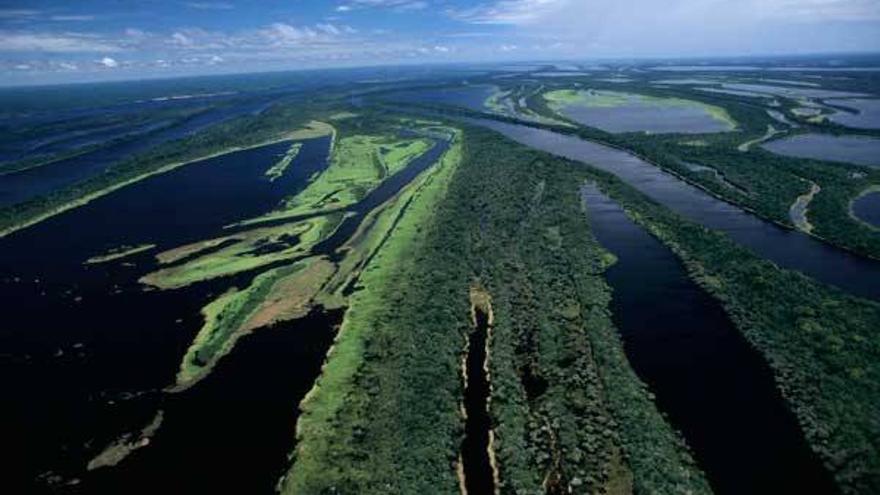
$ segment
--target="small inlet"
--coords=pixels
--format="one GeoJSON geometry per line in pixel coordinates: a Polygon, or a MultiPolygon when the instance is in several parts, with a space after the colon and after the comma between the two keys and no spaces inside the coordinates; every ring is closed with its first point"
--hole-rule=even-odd
{"type": "Polygon", "coordinates": [[[465,378],[464,407],[466,417],[465,436],[461,446],[461,484],[463,493],[473,495],[494,495],[496,484],[494,462],[491,449],[492,438],[489,408],[490,387],[488,369],[488,343],[491,318],[482,304],[473,304],[474,329],[469,336],[464,365],[465,378]]]}

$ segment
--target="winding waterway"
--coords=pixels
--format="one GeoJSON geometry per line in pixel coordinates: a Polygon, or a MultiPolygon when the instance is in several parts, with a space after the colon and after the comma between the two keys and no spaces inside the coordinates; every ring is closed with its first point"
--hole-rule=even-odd
{"type": "Polygon", "coordinates": [[[617,257],[617,262],[604,274],[613,291],[611,306],[614,323],[621,333],[629,362],[655,396],[658,407],[685,439],[717,495],[794,493],[827,494],[836,493],[831,477],[805,442],[796,420],[775,386],[772,370],[736,329],[719,303],[689,279],[685,268],[671,251],[630,220],[619,206],[604,195],[593,185],[582,190],[589,222],[596,239],[617,257]]]}
{"type": "Polygon", "coordinates": [[[570,159],[580,161],[613,174],[659,203],[686,218],[710,228],[724,232],[737,242],[782,267],[798,271],[817,280],[837,287],[858,296],[880,300],[880,261],[864,258],[834,247],[800,232],[787,230],[765,221],[731,204],[716,198],[702,190],[625,151],[575,137],[537,128],[485,119],[464,119],[469,122],[492,129],[524,145],[570,159]]]}

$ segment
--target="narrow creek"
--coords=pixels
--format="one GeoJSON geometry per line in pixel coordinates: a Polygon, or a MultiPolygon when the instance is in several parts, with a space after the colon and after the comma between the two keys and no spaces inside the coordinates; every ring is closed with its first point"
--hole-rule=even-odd
{"type": "Polygon", "coordinates": [[[690,220],[727,234],[735,241],[782,267],[800,272],[817,280],[837,287],[858,296],[880,301],[880,261],[861,257],[825,243],[798,231],[787,230],[765,221],[731,204],[716,198],[696,187],[625,151],[582,139],[528,126],[483,119],[460,118],[461,120],[492,129],[524,145],[570,159],[582,162],[611,173],[664,206],[690,220]]]}
{"type": "Polygon", "coordinates": [[[614,322],[622,336],[627,357],[636,372],[655,395],[658,407],[685,439],[715,492],[720,495],[787,493],[836,494],[830,475],[806,443],[795,417],[776,388],[772,371],[757,351],[753,349],[734,326],[719,303],[693,282],[676,256],[660,242],[630,220],[619,206],[593,186],[586,186],[582,193],[591,227],[599,243],[619,259],[605,274],[613,293],[611,306],[614,322]]]}
{"type": "Polygon", "coordinates": [[[466,375],[464,395],[464,402],[466,414],[465,437],[461,446],[461,456],[463,467],[464,487],[468,495],[490,495],[495,493],[494,475],[489,453],[490,441],[491,419],[489,413],[489,404],[490,388],[488,376],[488,361],[487,350],[489,326],[488,315],[481,309],[475,308],[475,327],[469,336],[465,366],[466,375]]]}

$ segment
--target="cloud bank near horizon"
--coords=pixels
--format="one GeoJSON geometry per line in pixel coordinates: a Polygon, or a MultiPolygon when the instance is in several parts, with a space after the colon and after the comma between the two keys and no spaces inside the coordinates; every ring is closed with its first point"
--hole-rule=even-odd
{"type": "Polygon", "coordinates": [[[33,0],[0,8],[0,64],[6,81],[56,81],[106,77],[184,74],[426,62],[455,62],[622,57],[675,57],[880,51],[880,0],[580,0],[494,0],[479,2],[460,0],[361,0],[284,2],[280,1],[157,1],[125,7],[111,0],[87,0],[74,4],[58,0],[33,0]]]}

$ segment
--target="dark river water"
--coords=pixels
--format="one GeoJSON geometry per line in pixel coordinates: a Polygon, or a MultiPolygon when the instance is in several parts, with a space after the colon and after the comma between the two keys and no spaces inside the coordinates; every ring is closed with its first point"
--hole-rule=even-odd
{"type": "MultiPolygon", "coordinates": [[[[49,470],[66,478],[80,477],[86,462],[119,434],[144,426],[166,399],[160,389],[172,383],[182,355],[201,324],[200,307],[228,288],[221,280],[174,291],[144,291],[136,280],[155,266],[150,252],[127,259],[132,263],[82,264],[88,258],[124,244],[155,243],[160,250],[218,234],[223,225],[266,212],[286,196],[304,186],[308,177],[325,166],[330,137],[307,141],[286,174],[272,183],[262,174],[286,152],[291,143],[281,143],[219,156],[141,181],[95,201],[0,239],[0,296],[4,301],[4,324],[0,332],[0,372],[7,405],[0,413],[6,458],[16,460],[14,484],[29,485],[36,476],[49,470]]],[[[175,420],[173,413],[164,419],[171,425],[175,420]]]]}
{"type": "Polygon", "coordinates": [[[880,139],[862,136],[856,136],[844,135],[840,136],[817,134],[802,134],[763,143],[762,147],[775,153],[788,156],[852,163],[874,167],[880,167],[880,139]]]}
{"type": "MultiPolygon", "coordinates": [[[[222,234],[224,226],[268,212],[284,198],[306,186],[308,178],[326,166],[330,137],[307,140],[284,176],[270,183],[263,173],[287,152],[289,141],[223,155],[147,179],[0,240],[0,297],[9,302],[0,336],[0,371],[10,407],[0,413],[7,457],[16,459],[14,484],[21,484],[28,493],[47,490],[47,482],[33,479],[59,476],[56,484],[78,481],[69,491],[111,493],[203,492],[270,493],[287,465],[287,454],[293,447],[297,405],[315,380],[342,313],[315,310],[303,319],[262,330],[242,339],[234,352],[219,362],[211,376],[179,395],[161,391],[173,382],[182,356],[202,323],[200,308],[233,285],[247,285],[254,272],[210,281],[171,291],[144,290],[136,280],[155,267],[154,252],[222,234]],[[160,410],[164,411],[162,425],[148,447],[136,451],[118,466],[85,473],[86,462],[122,433],[140,431],[160,410]],[[111,263],[83,266],[84,260],[118,245],[157,244],[156,250],[111,263]]],[[[440,157],[449,144],[439,139],[433,147],[349,209],[355,214],[315,250],[329,254],[347,240],[370,209],[388,200],[440,157]]]]}
{"type": "Polygon", "coordinates": [[[629,363],[655,395],[658,407],[685,439],[715,492],[720,495],[801,493],[806,494],[825,494],[836,493],[831,477],[805,442],[798,425],[775,386],[772,370],[736,329],[719,303],[693,282],[676,256],[657,240],[631,221],[619,206],[590,185],[583,190],[589,222],[598,241],[619,259],[605,274],[613,292],[611,307],[614,323],[621,333],[629,363]]]}
{"type": "Polygon", "coordinates": [[[864,195],[854,201],[852,209],[855,216],[861,220],[874,226],[880,229],[880,191],[864,195]]]}
{"type": "Polygon", "coordinates": [[[689,105],[685,104],[667,105],[645,102],[636,99],[632,99],[625,104],[613,106],[594,106],[578,103],[565,106],[563,112],[572,119],[585,125],[599,128],[613,133],[634,132],[669,133],[703,133],[728,131],[732,128],[728,124],[711,116],[703,107],[697,104],[689,105]]]}
{"type": "Polygon", "coordinates": [[[497,131],[522,144],[563,157],[583,162],[613,174],[659,203],[690,220],[727,234],[735,241],[782,267],[798,271],[817,280],[837,287],[858,296],[880,300],[880,262],[855,255],[829,245],[799,232],[784,229],[750,214],[699,189],[624,151],[593,142],[532,127],[489,120],[468,119],[468,121],[497,131]]]}
{"type": "Polygon", "coordinates": [[[273,98],[259,98],[240,101],[219,106],[173,125],[153,130],[134,139],[126,139],[114,144],[38,167],[0,176],[0,207],[21,202],[50,192],[71,184],[97,175],[121,160],[165,142],[182,138],[210,126],[235,117],[262,112],[271,102],[273,98]]]}
{"type": "Polygon", "coordinates": [[[287,457],[293,444],[299,402],[311,388],[342,318],[342,309],[326,313],[316,307],[307,317],[262,329],[241,339],[233,352],[221,361],[209,376],[184,395],[171,395],[162,405],[166,418],[150,446],[136,451],[116,468],[98,470],[85,484],[89,491],[101,493],[213,493],[270,494],[288,466],[287,457]]]}
{"type": "Polygon", "coordinates": [[[407,91],[391,94],[389,98],[396,101],[407,102],[441,104],[465,107],[475,111],[488,111],[485,102],[494,92],[494,87],[487,85],[479,85],[477,86],[456,87],[433,89],[424,89],[407,91]]]}
{"type": "Polygon", "coordinates": [[[468,338],[468,350],[465,366],[467,375],[464,393],[464,405],[466,413],[465,436],[461,445],[461,457],[465,485],[468,494],[493,494],[495,489],[494,474],[489,455],[491,422],[488,406],[488,400],[491,391],[486,371],[487,362],[488,316],[481,310],[475,308],[476,326],[468,338]]]}

